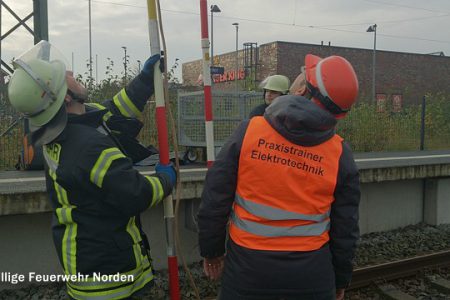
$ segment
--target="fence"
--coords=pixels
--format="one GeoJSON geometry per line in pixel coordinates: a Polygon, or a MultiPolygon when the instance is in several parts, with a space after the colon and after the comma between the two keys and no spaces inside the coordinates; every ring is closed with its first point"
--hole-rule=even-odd
{"type": "Polygon", "coordinates": [[[21,153],[22,148],[21,146],[23,134],[23,120],[21,120],[19,114],[17,114],[7,102],[3,97],[0,101],[0,170],[11,169],[15,169],[19,161],[19,156],[21,153]]]}
{"type": "Polygon", "coordinates": [[[366,103],[362,103],[354,107],[347,117],[339,122],[337,128],[337,132],[351,145],[354,152],[399,151],[420,150],[422,141],[425,150],[431,150],[450,149],[450,110],[450,99],[442,95],[426,96],[424,121],[422,121],[422,105],[414,105],[403,107],[401,111],[395,113],[391,106],[382,112],[377,112],[377,107],[366,103]],[[421,130],[425,130],[423,138],[421,136],[421,130]]]}
{"type": "MultiPolygon", "coordinates": [[[[214,92],[212,96],[213,100],[214,141],[215,146],[222,146],[226,140],[231,134],[241,121],[248,117],[251,110],[256,106],[262,103],[262,93],[246,92],[238,94],[234,93],[214,92]]],[[[190,93],[180,93],[178,96],[178,140],[180,145],[191,147],[206,147],[205,132],[204,97],[202,92],[194,92],[190,93]]]]}
{"type": "MultiPolygon", "coordinates": [[[[421,106],[406,106],[399,112],[393,112],[389,107],[383,112],[378,112],[375,106],[363,102],[355,106],[346,118],[338,122],[337,131],[352,147],[355,152],[386,151],[398,151],[419,150],[421,142],[421,106]]],[[[198,91],[193,93],[179,94],[178,98],[172,94],[170,103],[176,124],[179,144],[190,147],[205,147],[204,110],[203,93],[198,91]]],[[[215,144],[220,147],[240,122],[247,117],[251,109],[262,102],[262,93],[241,93],[238,98],[234,93],[213,93],[213,111],[215,144]]],[[[426,110],[424,126],[424,150],[450,149],[450,97],[441,95],[426,97],[426,110]]],[[[0,102],[0,170],[10,170],[14,169],[22,150],[23,125],[20,123],[5,133],[6,129],[19,117],[6,102],[0,102]]],[[[157,146],[157,132],[154,118],[155,112],[155,106],[152,101],[144,111],[144,126],[139,137],[140,141],[145,145],[151,144],[157,146]]],[[[169,142],[173,141],[169,126],[169,142]]]]}

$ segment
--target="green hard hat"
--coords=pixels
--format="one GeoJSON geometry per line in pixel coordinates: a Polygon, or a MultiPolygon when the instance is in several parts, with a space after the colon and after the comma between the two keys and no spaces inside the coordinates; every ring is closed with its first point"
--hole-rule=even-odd
{"type": "Polygon", "coordinates": [[[12,63],[16,68],[8,84],[8,95],[12,106],[29,120],[30,130],[33,133],[39,131],[38,135],[42,142],[48,143],[62,132],[67,122],[67,116],[64,107],[64,99],[67,92],[66,71],[65,63],[59,59],[52,59],[48,53],[53,50],[48,42],[42,41],[12,63]]]}
{"type": "Polygon", "coordinates": [[[286,94],[289,92],[289,88],[290,84],[288,77],[281,75],[273,75],[268,77],[263,81],[264,85],[262,86],[265,90],[269,90],[281,92],[282,94],[286,94]]]}
{"type": "Polygon", "coordinates": [[[30,75],[26,70],[21,67],[17,68],[10,79],[8,87],[8,95],[12,106],[27,117],[31,125],[35,127],[41,127],[48,123],[56,114],[63,103],[67,90],[67,84],[65,78],[65,69],[64,64],[58,61],[48,62],[37,59],[28,62],[26,65],[31,71],[33,75],[30,75]]]}

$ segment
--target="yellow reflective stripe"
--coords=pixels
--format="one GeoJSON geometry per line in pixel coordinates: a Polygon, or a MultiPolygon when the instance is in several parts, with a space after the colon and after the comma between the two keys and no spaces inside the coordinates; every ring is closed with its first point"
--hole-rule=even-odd
{"type": "Polygon", "coordinates": [[[59,164],[59,160],[61,149],[61,145],[54,143],[50,145],[45,145],[43,148],[43,155],[47,164],[48,168],[48,175],[52,178],[54,186],[55,191],[57,195],[58,201],[61,205],[67,205],[69,204],[68,200],[67,193],[57,182],[57,176],[56,172],[58,168],[59,164]]]}
{"type": "Polygon", "coordinates": [[[63,237],[62,241],[62,245],[61,254],[63,262],[63,266],[66,274],[76,274],[76,244],[77,228],[77,224],[73,222],[72,215],[72,209],[76,207],[64,207],[60,208],[57,208],[56,211],[59,223],[66,226],[63,237]]]}
{"type": "Polygon", "coordinates": [[[102,121],[106,121],[105,122],[109,120],[109,119],[113,114],[109,111],[105,114],[104,114],[102,119],[104,120],[102,121]]]}
{"type": "Polygon", "coordinates": [[[64,270],[66,274],[70,274],[69,264],[70,262],[70,255],[68,255],[68,251],[67,244],[69,233],[69,228],[66,224],[66,229],[65,229],[62,241],[62,246],[61,255],[63,260],[63,264],[64,270]],[[69,257],[69,259],[66,258],[69,257]]]}
{"type": "Polygon", "coordinates": [[[72,217],[72,210],[77,207],[73,206],[66,206],[64,207],[58,208],[56,209],[56,213],[60,222],[60,224],[62,224],[66,225],[74,223],[72,217]]]}
{"type": "MultiPolygon", "coordinates": [[[[108,109],[104,106],[98,103],[85,103],[85,105],[96,108],[100,110],[105,110],[108,109]]],[[[112,115],[113,114],[109,111],[104,114],[102,119],[106,122],[112,115]]]]}
{"type": "Polygon", "coordinates": [[[59,185],[56,181],[56,176],[55,174],[54,181],[54,187],[57,194],[58,202],[64,206],[65,205],[69,205],[69,203],[66,190],[59,185]]]}
{"type": "Polygon", "coordinates": [[[66,227],[63,237],[62,242],[62,246],[61,257],[62,255],[64,269],[66,274],[72,275],[76,274],[76,244],[77,228],[77,224],[73,222],[72,213],[73,207],[65,207],[59,208],[56,211],[58,218],[66,227]]]}
{"type": "Polygon", "coordinates": [[[54,188],[57,196],[58,202],[63,206],[68,204],[67,195],[66,191],[58,184],[56,180],[57,178],[55,173],[51,171],[49,171],[49,174],[53,181],[54,188]]]}
{"type": "Polygon", "coordinates": [[[49,174],[53,180],[54,187],[57,197],[58,201],[62,206],[66,206],[70,204],[69,203],[66,190],[61,186],[57,183],[56,178],[56,173],[49,171],[49,174]]]}
{"type": "Polygon", "coordinates": [[[90,180],[99,187],[102,187],[104,177],[110,166],[113,161],[120,158],[126,158],[118,148],[114,147],[113,148],[109,148],[103,151],[102,152],[90,173],[90,180]]]}
{"type": "MultiPolygon", "coordinates": [[[[68,281],[67,284],[76,289],[81,290],[89,290],[102,289],[118,287],[130,282],[114,281],[95,281],[91,274],[86,280],[78,281],[68,281]]],[[[146,255],[143,260],[143,264],[139,267],[125,273],[116,273],[120,276],[124,276],[126,277],[131,276],[134,278],[134,282],[147,268],[150,268],[150,264],[149,260],[146,255]]],[[[106,275],[104,274],[98,274],[101,275],[106,275]]]]}
{"type": "Polygon", "coordinates": [[[123,115],[126,117],[140,118],[142,114],[132,101],[128,96],[123,88],[120,92],[113,97],[113,101],[114,103],[121,113],[123,115]]]}
{"type": "Polygon", "coordinates": [[[136,225],[135,221],[135,217],[131,217],[129,221],[126,230],[129,233],[133,240],[133,251],[135,256],[136,266],[137,267],[138,267],[143,264],[142,263],[143,257],[142,258],[142,253],[140,245],[140,243],[142,239],[139,230],[136,225]]]}
{"type": "Polygon", "coordinates": [[[63,256],[65,254],[66,255],[67,265],[68,269],[66,269],[69,274],[76,274],[76,244],[77,228],[77,224],[73,222],[72,215],[72,208],[68,208],[67,211],[67,219],[69,223],[66,228],[67,235],[66,236],[67,238],[65,242],[63,239],[63,245],[66,244],[66,251],[69,251],[64,253],[63,252],[63,256]]]}
{"type": "Polygon", "coordinates": [[[140,234],[137,227],[135,223],[135,217],[131,217],[128,223],[126,230],[130,235],[132,238],[134,243],[137,243],[141,241],[140,236],[140,234]]]}
{"type": "Polygon", "coordinates": [[[85,103],[85,105],[92,107],[97,108],[101,110],[106,109],[106,107],[98,103],[90,102],[92,103],[85,103]]]}
{"type": "Polygon", "coordinates": [[[54,160],[49,156],[47,152],[47,148],[44,148],[43,155],[47,163],[49,170],[49,172],[56,172],[56,171],[58,167],[58,162],[54,160]]]}
{"type": "Polygon", "coordinates": [[[77,223],[72,223],[74,224],[69,225],[69,238],[68,242],[70,246],[70,248],[69,246],[70,251],[68,259],[70,262],[69,266],[70,274],[75,274],[77,273],[76,268],[76,251],[77,253],[76,246],[77,227],[77,223]]]}
{"type": "Polygon", "coordinates": [[[55,143],[50,145],[46,145],[43,149],[43,153],[49,169],[48,173],[53,182],[54,187],[58,201],[62,207],[56,208],[55,213],[59,223],[66,226],[65,228],[62,240],[61,251],[61,258],[62,256],[64,270],[66,274],[76,274],[76,247],[77,225],[73,220],[72,215],[72,210],[77,207],[70,205],[66,190],[57,182],[57,176],[56,172],[58,168],[59,158],[60,158],[61,146],[55,143]]]}
{"type": "MultiPolygon", "coordinates": [[[[72,288],[71,283],[67,285],[67,290],[70,296],[77,299],[88,300],[101,300],[120,299],[128,297],[142,288],[154,278],[154,276],[151,267],[140,274],[138,278],[135,277],[135,281],[133,284],[122,287],[96,292],[82,291],[72,288]]],[[[119,284],[123,285],[124,281],[119,284]]]]}
{"type": "Polygon", "coordinates": [[[56,173],[53,172],[49,172],[51,177],[53,180],[55,190],[57,195],[58,201],[62,206],[61,208],[57,208],[55,212],[57,216],[59,223],[66,226],[63,237],[62,242],[62,247],[61,254],[63,262],[63,266],[66,274],[76,274],[76,246],[77,224],[73,223],[72,215],[71,212],[73,207],[69,207],[69,203],[66,190],[59,185],[56,181],[56,173]]]}
{"type": "Polygon", "coordinates": [[[136,263],[136,267],[141,266],[143,262],[143,258],[140,244],[139,243],[137,244],[133,244],[133,250],[135,258],[136,263]]]}
{"type": "Polygon", "coordinates": [[[58,168],[60,156],[62,148],[60,144],[56,143],[54,143],[43,146],[42,151],[43,149],[43,155],[48,167],[52,172],[56,172],[57,168],[58,168]]]}
{"type": "Polygon", "coordinates": [[[145,176],[148,180],[152,186],[152,192],[153,190],[152,197],[150,207],[152,207],[160,202],[163,198],[164,194],[162,185],[159,179],[159,178],[151,176],[145,176]]]}
{"type": "Polygon", "coordinates": [[[58,222],[61,224],[65,224],[64,216],[62,214],[61,208],[57,208],[55,212],[58,219],[58,222]]]}

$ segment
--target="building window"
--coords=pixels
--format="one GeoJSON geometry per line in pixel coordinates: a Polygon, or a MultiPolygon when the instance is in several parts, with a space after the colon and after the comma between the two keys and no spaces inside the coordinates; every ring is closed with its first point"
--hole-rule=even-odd
{"type": "Polygon", "coordinates": [[[387,102],[387,98],[386,94],[376,94],[377,112],[381,113],[386,111],[387,102]]]}
{"type": "Polygon", "coordinates": [[[402,110],[403,102],[403,98],[401,94],[393,94],[392,97],[392,111],[395,112],[401,112],[402,110]]]}

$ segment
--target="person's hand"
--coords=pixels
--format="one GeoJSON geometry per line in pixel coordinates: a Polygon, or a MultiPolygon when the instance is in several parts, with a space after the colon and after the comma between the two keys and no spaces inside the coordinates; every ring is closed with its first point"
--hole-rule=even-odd
{"type": "Polygon", "coordinates": [[[177,174],[173,164],[171,163],[167,164],[169,165],[165,165],[158,163],[157,164],[155,168],[156,173],[162,173],[168,176],[170,180],[171,185],[174,186],[175,186],[177,178],[177,174]]]}
{"type": "Polygon", "coordinates": [[[220,279],[221,276],[223,271],[224,265],[224,256],[219,256],[221,257],[211,258],[204,258],[203,263],[203,267],[205,275],[211,280],[217,281],[216,280],[220,279]]]}
{"type": "Polygon", "coordinates": [[[342,300],[344,299],[345,289],[341,288],[342,289],[337,289],[336,292],[336,300],[342,300]]]}
{"type": "Polygon", "coordinates": [[[153,78],[154,67],[157,62],[160,61],[160,68],[161,72],[164,72],[164,60],[162,59],[160,54],[155,54],[148,58],[144,64],[143,68],[141,72],[146,78],[153,78]]]}

